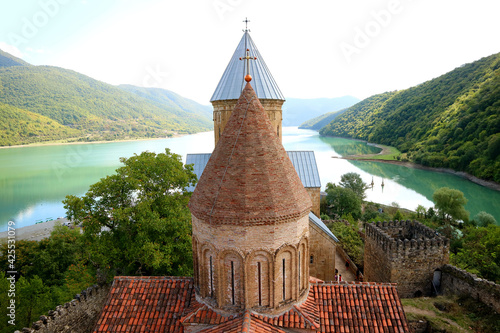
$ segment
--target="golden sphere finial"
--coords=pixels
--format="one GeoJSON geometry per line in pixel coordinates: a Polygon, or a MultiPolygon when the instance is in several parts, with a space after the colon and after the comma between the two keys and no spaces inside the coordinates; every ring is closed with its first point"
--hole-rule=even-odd
{"type": "Polygon", "coordinates": [[[245,77],[245,81],[248,82],[250,82],[252,79],[251,75],[247,74],[245,77]]]}

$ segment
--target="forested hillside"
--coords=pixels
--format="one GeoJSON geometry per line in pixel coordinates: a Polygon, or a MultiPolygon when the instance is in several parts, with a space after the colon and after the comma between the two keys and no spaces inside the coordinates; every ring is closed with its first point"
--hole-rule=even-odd
{"type": "MultiPolygon", "coordinates": [[[[166,97],[156,100],[104,83],[73,71],[55,67],[29,65],[14,57],[7,57],[5,52],[0,55],[0,121],[0,128],[37,128],[36,132],[29,129],[29,141],[23,135],[12,131],[2,133],[2,145],[20,144],[45,141],[57,138],[71,138],[84,141],[103,140],[144,137],[163,137],[178,133],[191,133],[210,130],[213,126],[211,118],[201,105],[169,92],[173,96],[170,100],[166,97]],[[48,121],[42,120],[38,123],[32,123],[33,116],[22,112],[27,112],[43,116],[53,121],[52,126],[45,126],[48,121]],[[16,108],[25,116],[22,124],[12,117],[16,108]]],[[[144,89],[142,93],[147,95],[148,89],[144,89]]]]}
{"type": "Polygon", "coordinates": [[[319,130],[330,123],[332,121],[339,115],[346,111],[348,109],[342,109],[342,110],[331,112],[326,113],[317,117],[311,119],[302,123],[299,127],[299,128],[304,129],[319,130]]]}
{"type": "Polygon", "coordinates": [[[21,59],[18,58],[8,53],[1,50],[0,51],[0,67],[21,66],[30,66],[30,64],[21,59]]]}
{"type": "Polygon", "coordinates": [[[119,85],[118,87],[123,90],[127,91],[144,98],[157,105],[158,106],[169,107],[172,112],[181,115],[190,114],[196,117],[201,116],[210,120],[212,127],[213,110],[211,106],[200,104],[194,101],[183,97],[171,91],[158,88],[146,88],[129,85],[119,85]]]}
{"type": "Polygon", "coordinates": [[[483,179],[500,182],[500,54],[495,54],[472,63],[464,65],[446,74],[412,88],[396,92],[390,92],[373,96],[353,106],[319,131],[321,135],[340,136],[366,140],[370,142],[394,146],[404,153],[403,158],[426,166],[450,168],[459,171],[464,171],[483,179]]]}
{"type": "Polygon", "coordinates": [[[19,144],[25,144],[46,141],[58,140],[71,138],[79,135],[79,131],[59,124],[58,122],[44,116],[4,104],[0,102],[0,146],[6,146],[14,143],[19,144]]]}

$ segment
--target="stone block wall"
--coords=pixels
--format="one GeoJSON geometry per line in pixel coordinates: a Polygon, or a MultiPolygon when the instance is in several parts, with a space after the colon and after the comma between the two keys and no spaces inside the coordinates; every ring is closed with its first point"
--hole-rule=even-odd
{"type": "Polygon", "coordinates": [[[311,187],[309,188],[305,188],[308,193],[311,197],[312,205],[311,211],[318,217],[320,217],[320,190],[319,186],[318,188],[311,187]]]}
{"type": "Polygon", "coordinates": [[[365,281],[398,283],[398,291],[401,297],[412,297],[432,294],[432,281],[435,271],[449,262],[449,241],[431,229],[416,221],[391,221],[389,222],[366,224],[366,232],[364,266],[364,273],[365,281]]]}
{"type": "Polygon", "coordinates": [[[479,278],[475,275],[466,271],[450,265],[446,265],[442,267],[441,283],[441,287],[444,294],[467,295],[478,300],[494,309],[498,313],[500,313],[500,285],[484,279],[479,278]]]}
{"type": "Polygon", "coordinates": [[[16,331],[13,333],[52,333],[56,332],[61,333],[87,333],[92,332],[101,312],[104,304],[107,299],[110,287],[108,286],[99,286],[95,285],[88,288],[71,301],[63,305],[57,306],[55,310],[49,311],[47,315],[40,316],[40,320],[34,322],[31,328],[23,328],[22,331],[16,331]]]}
{"type": "MultiPolygon", "coordinates": [[[[219,139],[229,119],[232,112],[236,105],[238,100],[234,99],[235,100],[220,100],[212,102],[213,108],[214,109],[213,113],[214,129],[215,145],[217,145],[219,139]]],[[[276,133],[282,142],[282,106],[285,101],[282,100],[259,99],[266,112],[276,133]]]]}
{"type": "Polygon", "coordinates": [[[309,245],[309,257],[308,259],[310,275],[324,281],[334,281],[335,273],[335,266],[336,246],[335,241],[317,226],[312,221],[309,225],[309,232],[310,236],[309,245]]]}

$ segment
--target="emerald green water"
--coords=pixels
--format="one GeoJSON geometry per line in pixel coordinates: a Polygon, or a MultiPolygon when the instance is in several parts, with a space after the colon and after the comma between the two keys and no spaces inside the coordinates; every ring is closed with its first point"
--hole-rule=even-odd
{"type": "MultiPolygon", "coordinates": [[[[16,221],[16,227],[31,225],[39,221],[65,216],[65,211],[61,202],[67,194],[80,195],[85,193],[90,185],[113,172],[120,165],[119,157],[128,157],[146,150],[162,153],[166,147],[185,158],[187,153],[207,153],[213,151],[213,131],[169,139],[77,145],[44,146],[0,149],[0,231],[5,231],[9,220],[16,221]]],[[[317,132],[290,127],[284,129],[283,144],[287,150],[314,150],[321,179],[323,190],[327,182],[338,182],[342,174],[349,172],[358,172],[366,183],[371,183],[373,177],[375,187],[366,191],[368,200],[385,204],[396,202],[403,208],[415,209],[420,203],[426,207],[432,206],[432,194],[437,188],[445,186],[461,190],[469,200],[466,207],[471,213],[471,218],[480,211],[486,211],[500,221],[500,193],[477,185],[457,176],[388,164],[345,160],[331,157],[350,154],[374,153],[379,149],[358,141],[334,138],[320,138],[317,132]],[[381,187],[382,179],[385,186],[381,187]]]]}

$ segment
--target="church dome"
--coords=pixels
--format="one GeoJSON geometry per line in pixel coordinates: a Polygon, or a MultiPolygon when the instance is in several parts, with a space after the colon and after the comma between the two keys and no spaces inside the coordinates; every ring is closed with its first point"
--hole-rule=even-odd
{"type": "Polygon", "coordinates": [[[225,129],[196,187],[189,204],[192,214],[199,219],[211,224],[268,224],[285,222],[299,218],[309,213],[312,204],[309,195],[304,188],[290,160],[270,122],[251,84],[247,83],[229,119],[225,129]]]}

